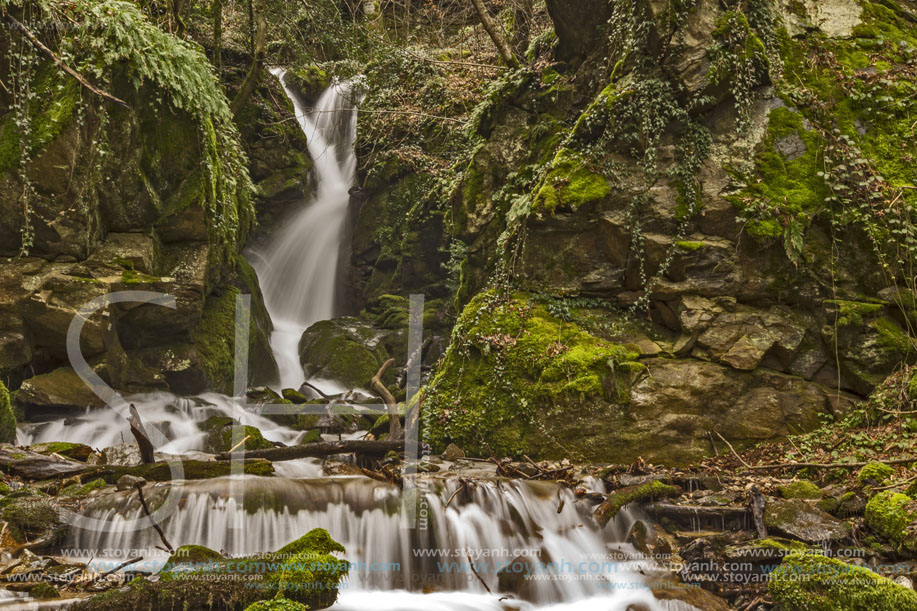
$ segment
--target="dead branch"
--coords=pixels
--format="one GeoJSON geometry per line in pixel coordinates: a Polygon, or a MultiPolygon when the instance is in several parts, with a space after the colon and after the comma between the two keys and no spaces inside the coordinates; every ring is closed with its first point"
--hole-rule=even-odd
{"type": "Polygon", "coordinates": [[[145,515],[149,518],[152,525],[159,535],[160,538],[170,554],[175,553],[173,548],[166,538],[162,529],[159,524],[153,522],[151,514],[142,492],[143,482],[137,482],[135,486],[138,492],[140,502],[144,511],[145,515]]]}
{"type": "Polygon", "coordinates": [[[155,462],[153,445],[146,432],[138,411],[134,404],[130,404],[130,418],[129,416],[130,431],[137,441],[140,450],[141,460],[143,464],[151,464],[155,462]]]}
{"type": "Polygon", "coordinates": [[[103,98],[113,102],[125,108],[131,108],[126,102],[94,86],[84,77],[64,63],[51,49],[46,46],[20,22],[11,15],[6,14],[5,17],[12,25],[22,32],[29,42],[51,58],[58,66],[75,79],[84,87],[93,93],[103,98]]]}
{"type": "Polygon", "coordinates": [[[387,407],[389,418],[389,439],[394,440],[402,438],[403,434],[399,416],[396,410],[396,402],[394,397],[382,381],[382,377],[390,366],[395,362],[395,358],[390,358],[382,365],[371,381],[371,386],[380,396],[387,407]]]}
{"type": "Polygon", "coordinates": [[[479,574],[476,569],[473,562],[470,557],[471,556],[466,554],[470,567],[472,572],[478,580],[483,586],[489,594],[493,594],[492,590],[489,587],[479,574]]]}
{"type": "MultiPolygon", "coordinates": [[[[755,465],[745,467],[750,470],[800,469],[807,468],[820,469],[843,468],[860,468],[870,463],[868,462],[849,462],[847,463],[838,462],[834,463],[783,463],[764,465],[755,465]]],[[[910,463],[917,463],[917,457],[910,457],[898,459],[880,461],[886,464],[891,465],[910,463]]]]}
{"type": "Polygon", "coordinates": [[[327,399],[330,397],[326,394],[316,386],[312,384],[307,381],[303,382],[303,386],[306,386],[311,389],[318,393],[323,399],[327,399]]]}
{"type": "Polygon", "coordinates": [[[494,43],[499,55],[505,64],[513,69],[519,67],[519,62],[502,33],[498,28],[495,22],[484,5],[482,0],[472,0],[473,5],[484,28],[494,43]]]}
{"type": "Polygon", "coordinates": [[[738,454],[730,442],[723,437],[718,431],[714,431],[719,438],[727,445],[732,453],[745,467],[749,467],[748,463],[738,454]]]}
{"type": "MultiPolygon", "coordinates": [[[[323,457],[338,454],[353,453],[374,456],[383,456],[391,451],[404,452],[404,440],[373,441],[357,440],[342,440],[344,441],[316,442],[300,446],[280,447],[249,451],[245,454],[248,459],[262,458],[275,462],[285,461],[308,457],[323,457]]],[[[230,460],[234,457],[228,452],[223,452],[216,457],[220,460],[230,460]]]]}

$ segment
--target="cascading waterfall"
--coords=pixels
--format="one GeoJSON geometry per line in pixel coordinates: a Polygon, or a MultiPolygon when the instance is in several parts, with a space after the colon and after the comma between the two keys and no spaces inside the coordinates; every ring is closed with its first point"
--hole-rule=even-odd
{"type": "MultiPolygon", "coordinates": [[[[226,478],[184,484],[178,510],[161,525],[170,540],[203,545],[236,556],[276,549],[315,527],[327,528],[345,547],[352,568],[335,608],[348,611],[506,609],[493,595],[487,594],[471,567],[495,589],[497,568],[515,559],[531,560],[531,575],[512,608],[523,609],[577,609],[600,611],[632,609],[674,609],[680,606],[655,600],[649,589],[635,587],[655,568],[629,545],[620,542],[633,520],[625,510],[603,532],[592,523],[588,507],[579,503],[570,491],[552,483],[480,481],[472,484],[429,477],[423,496],[427,520],[422,529],[408,521],[398,488],[363,478],[329,478],[314,480],[246,477],[240,482],[246,496],[233,496],[226,478]],[[493,552],[473,558],[476,549],[493,552]]],[[[118,525],[141,515],[135,495],[126,492],[100,499],[88,513],[112,524],[109,532],[75,532],[69,544],[75,549],[152,549],[159,539],[149,530],[122,532],[118,525]]],[[[168,483],[148,489],[147,496],[153,504],[168,491],[168,483]]],[[[158,564],[168,557],[161,553],[158,564]]]]}
{"type": "MultiPolygon", "coordinates": [[[[603,530],[594,524],[588,503],[576,499],[568,489],[549,483],[446,478],[439,475],[417,475],[418,496],[403,495],[396,487],[362,477],[321,477],[322,467],[316,459],[275,463],[275,478],[247,476],[147,485],[146,494],[152,507],[174,489],[182,499],[162,524],[169,540],[185,545],[198,544],[236,556],[275,550],[311,529],[323,527],[348,550],[344,557],[354,565],[334,609],[345,611],[466,611],[520,609],[610,611],[689,609],[688,605],[657,600],[644,585],[656,567],[624,541],[633,518],[624,510],[603,530]],[[520,591],[521,600],[502,600],[484,590],[481,578],[496,588],[498,564],[516,559],[503,551],[528,550],[533,572],[520,591]],[[402,506],[402,498],[418,498],[425,509],[423,527],[410,521],[402,506]],[[496,555],[469,557],[466,553],[498,551],[496,555]]],[[[289,89],[315,165],[315,196],[292,219],[263,253],[251,253],[275,328],[272,344],[281,371],[282,387],[296,387],[304,380],[297,349],[300,335],[312,323],[335,316],[340,249],[345,244],[349,194],[357,165],[353,150],[358,96],[354,82],[340,82],[324,93],[313,110],[307,111],[289,89]]],[[[302,434],[244,409],[239,400],[212,392],[185,399],[165,392],[131,396],[148,426],[157,427],[171,442],[158,451],[186,455],[202,449],[201,422],[214,415],[229,416],[260,429],[267,439],[286,444],[298,444],[302,434]]],[[[104,563],[106,550],[143,550],[145,565],[134,569],[156,571],[168,556],[154,549],[159,540],[151,529],[131,530],[125,526],[142,515],[135,493],[117,491],[92,499],[82,513],[104,521],[110,527],[100,530],[72,529],[65,547],[74,555],[104,563]]],[[[19,444],[53,441],[88,442],[98,449],[132,440],[127,424],[104,409],[57,421],[20,425],[19,444]]],[[[272,72],[283,82],[283,70],[272,72]]]]}
{"type": "Polygon", "coordinates": [[[298,97],[284,82],[284,69],[272,69],[294,106],[296,118],[307,137],[308,148],[314,164],[315,196],[284,226],[265,252],[252,255],[253,265],[258,274],[266,305],[275,326],[271,341],[280,372],[281,387],[298,388],[304,380],[298,352],[298,342],[304,330],[313,323],[331,318],[338,313],[339,274],[341,249],[346,240],[349,192],[354,183],[357,160],[353,150],[357,117],[356,107],[361,97],[356,81],[336,82],[324,92],[312,110],[307,110],[298,97]]]}

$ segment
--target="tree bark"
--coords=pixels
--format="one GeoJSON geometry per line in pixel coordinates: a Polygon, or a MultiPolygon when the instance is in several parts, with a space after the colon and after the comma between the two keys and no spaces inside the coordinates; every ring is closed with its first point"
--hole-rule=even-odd
{"type": "Polygon", "coordinates": [[[132,403],[130,406],[130,416],[129,421],[130,427],[130,431],[137,441],[140,450],[141,460],[143,464],[151,464],[155,462],[153,446],[145,430],[138,411],[132,403]]]}
{"type": "MultiPolygon", "coordinates": [[[[345,440],[346,441],[322,442],[310,443],[302,446],[280,447],[249,451],[245,453],[246,459],[263,458],[273,462],[285,461],[308,457],[323,457],[337,454],[352,453],[381,456],[391,451],[400,452],[404,450],[404,440],[391,441],[393,440],[380,441],[345,440]]],[[[225,452],[218,455],[218,460],[230,460],[234,457],[229,453],[225,452]]]]}
{"type": "Polygon", "coordinates": [[[504,63],[509,66],[514,68],[519,66],[519,62],[503,34],[485,7],[482,0],[472,0],[475,9],[484,28],[496,46],[499,55],[504,63]]]}
{"type": "Polygon", "coordinates": [[[384,384],[381,378],[387,370],[395,361],[392,357],[383,364],[371,381],[371,386],[380,396],[387,407],[389,418],[389,439],[392,440],[400,439],[403,435],[403,431],[400,423],[400,418],[396,410],[396,402],[394,397],[384,384]]]}

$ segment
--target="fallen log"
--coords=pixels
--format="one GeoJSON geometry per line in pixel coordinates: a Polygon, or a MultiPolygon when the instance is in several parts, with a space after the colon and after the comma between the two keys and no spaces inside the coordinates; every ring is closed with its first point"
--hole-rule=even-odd
{"type": "Polygon", "coordinates": [[[0,469],[16,476],[31,480],[42,480],[75,475],[92,468],[86,463],[70,460],[63,457],[43,455],[26,449],[5,445],[0,448],[0,469]]]}
{"type": "MultiPolygon", "coordinates": [[[[297,446],[270,448],[245,452],[245,459],[262,458],[274,462],[278,462],[310,457],[324,457],[338,454],[351,453],[382,456],[391,451],[404,452],[405,440],[366,441],[362,440],[341,440],[343,441],[320,442],[297,446]]],[[[226,451],[217,456],[218,460],[231,460],[234,456],[226,451]]]]}

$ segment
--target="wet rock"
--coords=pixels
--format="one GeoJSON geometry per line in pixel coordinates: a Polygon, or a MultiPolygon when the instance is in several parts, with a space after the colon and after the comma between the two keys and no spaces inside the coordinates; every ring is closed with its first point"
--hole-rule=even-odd
{"type": "Polygon", "coordinates": [[[138,484],[143,485],[147,482],[145,479],[141,477],[125,474],[118,478],[116,484],[117,491],[124,491],[134,489],[138,484]]]}
{"type": "Polygon", "coordinates": [[[95,408],[101,407],[105,404],[78,375],[71,367],[61,367],[49,373],[36,376],[25,380],[16,396],[16,403],[23,407],[28,413],[51,412],[62,409],[83,410],[88,407],[95,408]]]}
{"type": "Polygon", "coordinates": [[[443,459],[450,461],[454,461],[461,458],[465,458],[465,452],[454,443],[450,443],[446,448],[442,454],[443,459]]]}
{"type": "Polygon", "coordinates": [[[234,447],[239,450],[257,450],[275,447],[273,443],[265,439],[258,428],[248,425],[241,426],[235,419],[219,416],[213,416],[200,425],[201,430],[207,432],[203,442],[204,451],[211,454],[218,454],[222,452],[227,452],[234,447]]]}
{"type": "Polygon", "coordinates": [[[820,510],[801,499],[781,500],[769,499],[765,508],[764,520],[768,531],[808,543],[836,543],[850,536],[849,525],[820,510]]]}
{"type": "MultiPolygon", "coordinates": [[[[372,378],[389,356],[384,340],[386,334],[376,329],[370,324],[358,318],[341,318],[315,323],[304,332],[299,343],[300,359],[307,379],[318,378],[333,380],[351,388],[368,388],[372,378]]],[[[389,386],[394,382],[394,372],[390,370],[384,379],[389,386]]]]}

